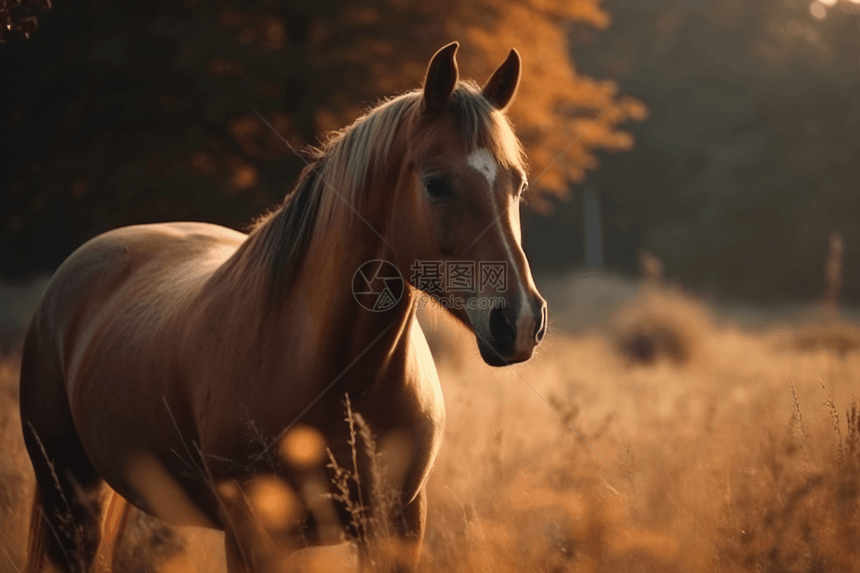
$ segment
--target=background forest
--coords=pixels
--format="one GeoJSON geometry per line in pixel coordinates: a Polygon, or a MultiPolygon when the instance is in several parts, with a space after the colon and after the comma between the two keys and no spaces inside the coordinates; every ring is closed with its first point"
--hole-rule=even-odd
{"type": "Polygon", "coordinates": [[[109,2],[94,0],[87,3],[57,1],[51,10],[38,10],[39,28],[26,42],[12,33],[0,50],[0,162],[0,276],[19,278],[55,268],[75,247],[98,232],[129,223],[182,219],[212,221],[240,228],[282,198],[303,164],[252,112],[255,107],[293,145],[313,144],[324,131],[343,127],[380,98],[419,86],[428,57],[442,44],[458,38],[462,75],[482,81],[513,45],[524,55],[524,83],[511,113],[530,156],[536,194],[526,215],[526,248],[537,273],[562,274],[589,264],[630,276],[643,249],[663,259],[667,276],[713,298],[774,303],[812,300],[824,291],[820,279],[829,232],[840,231],[846,243],[845,300],[860,301],[860,277],[853,262],[858,237],[854,222],[860,214],[860,171],[853,166],[860,127],[859,6],[851,1],[765,0],[556,1],[531,0],[508,3],[435,1],[281,2],[109,2]],[[583,188],[599,199],[601,257],[585,262],[583,188]]]}

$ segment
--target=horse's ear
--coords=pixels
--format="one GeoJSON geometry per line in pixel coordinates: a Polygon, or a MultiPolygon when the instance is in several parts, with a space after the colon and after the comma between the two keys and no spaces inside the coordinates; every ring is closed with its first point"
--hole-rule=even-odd
{"type": "Polygon", "coordinates": [[[425,111],[430,112],[436,111],[444,107],[453,92],[459,77],[455,55],[460,43],[455,41],[438,50],[429,64],[426,75],[423,94],[425,111]]]}
{"type": "Polygon", "coordinates": [[[495,71],[484,86],[482,90],[484,96],[488,98],[499,110],[505,110],[512,101],[516,93],[520,79],[521,73],[521,59],[519,54],[516,49],[512,49],[508,57],[495,71]]]}

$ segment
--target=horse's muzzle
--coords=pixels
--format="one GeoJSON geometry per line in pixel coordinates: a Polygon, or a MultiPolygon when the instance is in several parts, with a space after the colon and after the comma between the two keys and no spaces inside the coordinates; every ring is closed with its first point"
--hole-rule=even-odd
{"type": "Polygon", "coordinates": [[[537,345],[541,342],[546,332],[547,314],[546,301],[536,293],[525,305],[517,304],[508,305],[491,309],[488,318],[489,338],[478,337],[478,347],[484,361],[491,366],[502,366],[523,362],[531,358],[537,345]]]}

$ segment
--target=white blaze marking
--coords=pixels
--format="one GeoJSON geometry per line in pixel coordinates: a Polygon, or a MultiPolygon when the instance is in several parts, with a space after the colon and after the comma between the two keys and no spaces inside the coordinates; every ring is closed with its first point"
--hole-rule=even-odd
{"type": "Polygon", "coordinates": [[[466,158],[469,165],[485,176],[488,182],[491,193],[494,188],[494,182],[496,175],[497,167],[491,154],[486,149],[480,148],[474,151],[466,158]]]}
{"type": "MultiPolygon", "coordinates": [[[[488,182],[490,192],[494,191],[494,183],[497,172],[497,166],[490,152],[482,147],[472,152],[466,159],[468,164],[479,172],[484,175],[488,182]]],[[[523,282],[519,276],[515,276],[516,287],[520,300],[519,314],[516,319],[518,327],[523,318],[530,309],[527,289],[524,288],[523,282]]],[[[502,241],[507,255],[507,259],[506,263],[514,270],[514,246],[508,243],[508,241],[502,241]]],[[[499,217],[496,221],[496,226],[501,230],[503,217],[499,217]]],[[[479,298],[484,295],[479,292],[479,298]]]]}

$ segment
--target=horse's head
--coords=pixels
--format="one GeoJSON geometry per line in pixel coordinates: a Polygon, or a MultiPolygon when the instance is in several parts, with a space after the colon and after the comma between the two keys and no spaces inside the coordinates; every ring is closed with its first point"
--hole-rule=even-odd
{"type": "Polygon", "coordinates": [[[488,364],[498,366],[529,360],[547,330],[546,304],[534,285],[528,262],[521,246],[520,198],[527,185],[523,151],[504,113],[514,97],[520,78],[521,61],[515,49],[482,88],[470,82],[459,82],[455,53],[458,46],[456,42],[437,51],[429,65],[419,109],[412,124],[399,179],[401,187],[393,212],[400,214],[399,245],[409,246],[395,254],[400,269],[411,269],[411,285],[434,295],[449,311],[475,333],[481,355],[488,364]],[[441,272],[440,278],[429,276],[441,272]]]}

